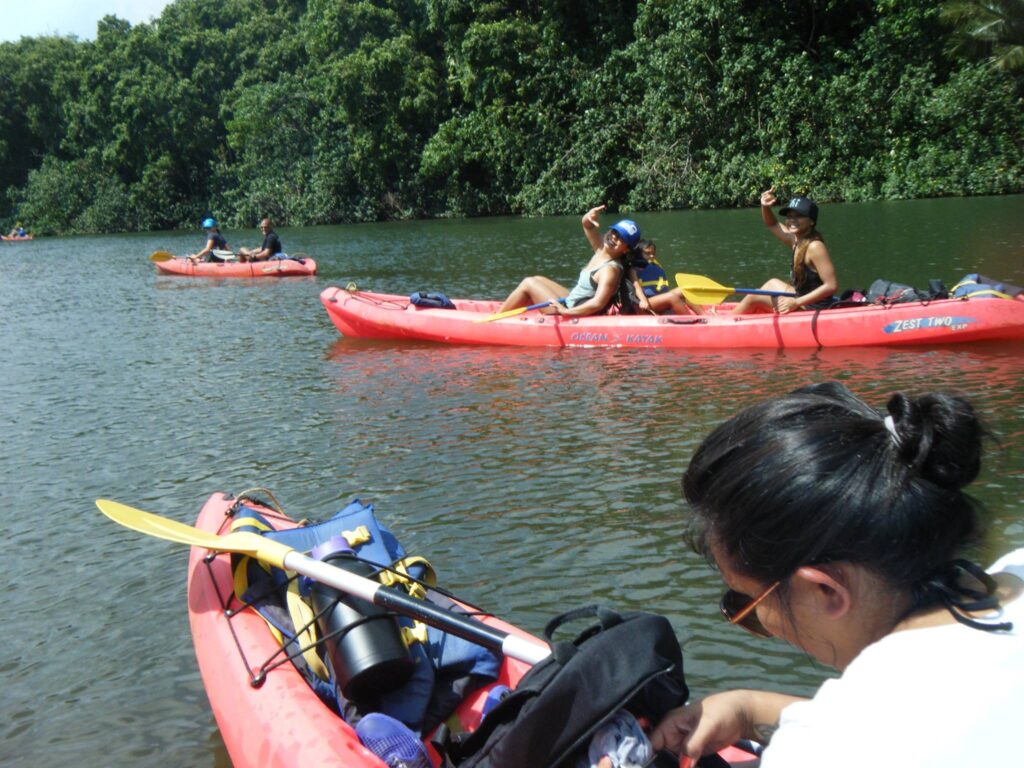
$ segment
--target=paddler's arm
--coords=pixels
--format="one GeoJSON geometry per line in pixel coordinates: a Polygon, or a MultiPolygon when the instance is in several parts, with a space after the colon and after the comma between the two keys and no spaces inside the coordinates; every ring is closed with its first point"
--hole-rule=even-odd
{"type": "Polygon", "coordinates": [[[712,695],[669,712],[651,734],[650,739],[655,750],[667,750],[677,755],[695,758],[715,752],[742,739],[749,739],[767,744],[778,724],[782,710],[791,704],[805,699],[780,693],[752,690],[734,690],[712,695]]]}
{"type": "Polygon", "coordinates": [[[600,225],[598,217],[600,213],[604,211],[606,207],[605,205],[600,205],[589,210],[582,218],[582,224],[585,235],[593,250],[596,251],[603,246],[603,240],[600,233],[600,225]]]}
{"type": "Polygon", "coordinates": [[[774,192],[774,186],[761,194],[760,200],[762,220],[771,233],[775,237],[787,245],[794,246],[794,240],[793,236],[786,232],[778,221],[772,209],[777,203],[774,192]]]}

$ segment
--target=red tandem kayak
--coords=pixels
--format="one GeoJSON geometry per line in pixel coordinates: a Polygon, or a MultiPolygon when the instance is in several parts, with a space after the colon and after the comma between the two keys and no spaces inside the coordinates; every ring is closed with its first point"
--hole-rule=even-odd
{"type": "Polygon", "coordinates": [[[0,240],[11,242],[30,241],[34,239],[33,235],[18,236],[0,235],[0,240]]]}
{"type": "Polygon", "coordinates": [[[249,278],[303,276],[316,275],[317,264],[312,258],[294,259],[286,259],[251,262],[200,262],[196,263],[184,258],[175,258],[170,260],[154,262],[159,272],[163,274],[192,277],[233,278],[249,278]]]}
{"type": "Polygon", "coordinates": [[[683,349],[771,348],[822,348],[827,347],[929,345],[986,341],[1024,340],[1024,293],[1015,299],[969,298],[848,307],[817,312],[799,311],[783,315],[767,314],[730,315],[731,303],[717,306],[714,313],[703,316],[598,315],[576,318],[540,314],[536,311],[489,322],[477,321],[498,311],[501,302],[480,300],[455,300],[456,309],[426,308],[410,304],[409,297],[329,287],[319,295],[332,321],[341,333],[351,337],[416,340],[464,344],[569,347],[617,347],[683,349]]]}
{"type": "MultiPolygon", "coordinates": [[[[259,688],[250,683],[262,663],[280,657],[280,645],[262,618],[250,607],[242,607],[235,597],[230,554],[211,555],[206,549],[192,548],[188,574],[188,602],[191,630],[202,679],[225,744],[235,768],[285,766],[337,766],[346,768],[379,767],[386,765],[362,745],[352,728],[320,700],[291,662],[270,668],[259,688]]],[[[501,684],[513,687],[529,667],[526,663],[504,656],[498,678],[492,685],[473,692],[454,713],[463,728],[471,731],[479,724],[490,687],[501,684]]],[[[197,529],[227,534],[237,499],[229,494],[215,493],[208,499],[197,518],[197,529]]],[[[274,511],[246,496],[245,506],[255,509],[277,528],[292,528],[296,524],[274,511]]],[[[489,625],[531,641],[533,637],[493,617],[478,617],[489,625]]],[[[733,747],[720,754],[738,764],[753,758],[751,754],[733,747]]],[[[439,758],[430,749],[435,766],[439,758]]]]}

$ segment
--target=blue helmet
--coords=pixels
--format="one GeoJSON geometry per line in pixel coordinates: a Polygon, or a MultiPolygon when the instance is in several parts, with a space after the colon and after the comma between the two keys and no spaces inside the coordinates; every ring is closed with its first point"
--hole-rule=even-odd
{"type": "Polygon", "coordinates": [[[615,231],[623,241],[631,249],[635,247],[641,238],[640,228],[634,221],[627,219],[623,219],[609,227],[609,229],[615,231]]]}
{"type": "Polygon", "coordinates": [[[213,218],[207,218],[202,222],[202,226],[204,229],[215,228],[218,226],[217,221],[213,218]]]}

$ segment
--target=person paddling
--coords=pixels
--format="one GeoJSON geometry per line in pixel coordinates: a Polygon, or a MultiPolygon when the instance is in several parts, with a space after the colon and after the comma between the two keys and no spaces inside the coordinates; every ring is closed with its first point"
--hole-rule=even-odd
{"type": "Polygon", "coordinates": [[[188,257],[193,263],[201,261],[212,262],[222,262],[226,260],[216,253],[218,252],[231,252],[225,237],[221,234],[217,221],[213,218],[206,218],[202,223],[202,227],[206,231],[207,241],[202,250],[188,257]]]}
{"type": "Polygon", "coordinates": [[[652,746],[696,758],[743,738],[770,741],[762,756],[761,768],[821,766],[848,768],[877,764],[902,768],[1006,764],[1007,738],[1017,730],[1024,705],[1024,550],[1016,550],[984,572],[963,554],[979,534],[980,510],[964,491],[980,472],[985,427],[967,399],[942,393],[890,396],[885,411],[877,412],[840,384],[826,382],[751,406],[714,430],[697,450],[683,476],[682,488],[695,517],[690,542],[719,572],[727,588],[719,606],[725,619],[759,637],[782,639],[842,674],[824,683],[811,700],[770,691],[734,690],[714,694],[670,712],[651,734],[652,746]]]}
{"type": "Polygon", "coordinates": [[[785,220],[780,224],[771,209],[777,202],[773,187],[761,194],[760,200],[762,220],[776,238],[791,248],[793,256],[789,283],[774,277],[763,284],[762,290],[796,293],[796,297],[779,297],[748,294],[736,306],[732,312],[739,314],[769,309],[781,314],[803,309],[823,309],[831,305],[838,286],[835,270],[823,238],[817,229],[818,205],[807,197],[795,197],[779,211],[785,220]]]}

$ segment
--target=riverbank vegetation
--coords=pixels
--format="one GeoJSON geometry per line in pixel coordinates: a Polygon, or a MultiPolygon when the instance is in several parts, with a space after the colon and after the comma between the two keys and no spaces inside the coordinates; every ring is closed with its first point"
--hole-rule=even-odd
{"type": "Polygon", "coordinates": [[[209,214],[230,225],[249,225],[265,215],[283,226],[441,216],[578,213],[599,201],[624,211],[750,205],[769,181],[784,193],[809,192],[822,201],[1024,192],[1024,81],[1020,64],[1022,0],[981,3],[922,0],[789,0],[768,4],[752,0],[540,0],[498,3],[491,0],[177,0],[151,23],[133,26],[110,15],[99,23],[95,41],[43,36],[0,45],[0,178],[7,193],[0,201],[0,222],[20,220],[38,232],[69,233],[194,227],[209,214]],[[1017,15],[1018,26],[978,23],[979,8],[995,7],[1017,15]]]}

